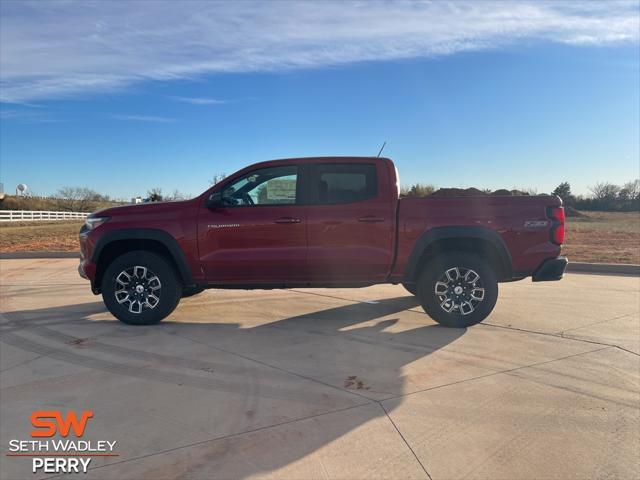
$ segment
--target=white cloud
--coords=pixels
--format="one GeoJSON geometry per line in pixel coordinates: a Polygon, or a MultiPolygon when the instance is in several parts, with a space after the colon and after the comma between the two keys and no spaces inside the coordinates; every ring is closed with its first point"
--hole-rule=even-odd
{"type": "Polygon", "coordinates": [[[47,112],[36,110],[12,109],[0,108],[0,120],[8,120],[17,121],[23,123],[47,123],[59,121],[55,119],[47,112]]]}
{"type": "Polygon", "coordinates": [[[174,122],[176,119],[166,117],[146,115],[113,115],[109,118],[120,120],[135,121],[153,123],[165,123],[174,122]]]}
{"type": "Polygon", "coordinates": [[[206,97],[190,97],[176,96],[172,96],[171,99],[181,102],[196,105],[219,105],[228,103],[228,101],[224,100],[206,97]]]}
{"type": "Polygon", "coordinates": [[[634,0],[615,2],[568,1],[562,2],[527,1],[341,2],[235,2],[191,1],[176,2],[146,0],[142,1],[50,2],[3,2],[0,20],[0,100],[16,103],[116,90],[146,80],[186,79],[209,73],[271,71],[298,68],[312,68],[356,62],[445,55],[467,50],[494,48],[521,40],[540,40],[580,45],[597,45],[621,42],[638,42],[640,26],[638,3],[634,0]]]}

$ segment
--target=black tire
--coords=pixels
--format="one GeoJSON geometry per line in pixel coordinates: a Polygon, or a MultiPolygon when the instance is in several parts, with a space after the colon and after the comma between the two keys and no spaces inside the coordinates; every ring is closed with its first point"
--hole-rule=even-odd
{"type": "Polygon", "coordinates": [[[418,297],[426,313],[437,322],[445,327],[463,328],[471,326],[480,322],[488,316],[494,308],[498,295],[498,286],[496,274],[487,262],[477,255],[462,252],[442,255],[433,259],[425,266],[418,283],[418,297]],[[474,272],[479,278],[472,282],[474,278],[474,272]],[[458,277],[455,281],[451,278],[458,277]]]}
{"type": "Polygon", "coordinates": [[[171,264],[159,255],[146,251],[131,251],[118,257],[111,262],[106,269],[102,281],[102,294],[104,303],[110,312],[122,322],[132,325],[148,325],[157,323],[169,315],[176,307],[181,299],[182,287],[177,274],[171,264]],[[140,291],[134,290],[140,286],[144,287],[140,291]]]}
{"type": "Polygon", "coordinates": [[[187,287],[183,288],[182,293],[182,298],[186,298],[197,295],[203,292],[206,289],[203,287],[199,287],[195,286],[197,287],[187,287]]]}
{"type": "Polygon", "coordinates": [[[407,291],[413,295],[417,295],[417,285],[412,283],[412,284],[407,283],[403,283],[402,285],[407,291]]]}

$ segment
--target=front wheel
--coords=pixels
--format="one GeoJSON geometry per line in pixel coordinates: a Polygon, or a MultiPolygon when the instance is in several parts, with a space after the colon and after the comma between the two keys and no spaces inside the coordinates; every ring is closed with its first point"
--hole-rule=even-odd
{"type": "Polygon", "coordinates": [[[147,251],[132,251],[119,256],[108,265],[102,279],[102,294],[104,302],[110,312],[122,322],[133,325],[150,325],[160,321],[171,313],[178,305],[182,292],[182,286],[172,266],[162,257],[147,251]]]}
{"type": "Polygon", "coordinates": [[[466,253],[452,253],[436,257],[426,265],[418,283],[418,297],[426,313],[443,326],[461,328],[467,327],[478,323],[485,319],[492,311],[497,300],[498,292],[497,277],[492,268],[479,256],[466,253]]]}
{"type": "Polygon", "coordinates": [[[206,289],[203,287],[193,286],[195,287],[187,287],[183,288],[182,293],[182,298],[192,297],[201,293],[206,289]]]}
{"type": "Polygon", "coordinates": [[[417,285],[413,283],[402,283],[402,285],[407,291],[413,295],[417,295],[417,285]]]}

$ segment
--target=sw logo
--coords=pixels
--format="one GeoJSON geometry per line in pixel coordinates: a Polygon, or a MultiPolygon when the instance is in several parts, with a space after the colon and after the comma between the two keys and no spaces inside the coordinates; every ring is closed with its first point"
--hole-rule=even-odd
{"type": "Polygon", "coordinates": [[[60,411],[34,411],[31,416],[31,423],[35,429],[31,434],[32,437],[51,437],[58,433],[65,439],[69,434],[72,428],[76,437],[82,437],[84,433],[88,419],[93,417],[93,412],[88,410],[82,412],[79,420],[76,413],[72,411],[68,412],[65,419],[60,411]]]}
{"type": "Polygon", "coordinates": [[[93,456],[99,456],[112,457],[119,456],[113,451],[117,441],[101,440],[82,440],[89,421],[94,415],[92,410],[84,410],[79,413],[72,411],[64,413],[58,410],[42,410],[33,412],[30,417],[32,427],[31,440],[10,440],[8,457],[32,457],[32,473],[86,473],[93,456]]]}

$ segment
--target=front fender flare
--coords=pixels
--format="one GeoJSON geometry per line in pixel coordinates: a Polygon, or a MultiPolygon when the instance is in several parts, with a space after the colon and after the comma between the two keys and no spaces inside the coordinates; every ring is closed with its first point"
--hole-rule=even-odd
{"type": "Polygon", "coordinates": [[[124,229],[107,232],[98,239],[92,252],[91,261],[97,265],[102,252],[107,245],[116,241],[129,240],[133,240],[142,241],[147,240],[156,241],[162,244],[170,253],[176,265],[185,285],[190,285],[194,284],[193,277],[185,256],[176,239],[168,233],[162,230],[146,228],[133,228],[129,229],[124,229]]]}

